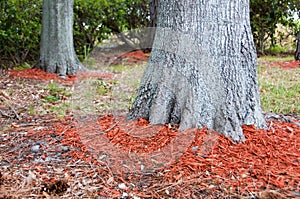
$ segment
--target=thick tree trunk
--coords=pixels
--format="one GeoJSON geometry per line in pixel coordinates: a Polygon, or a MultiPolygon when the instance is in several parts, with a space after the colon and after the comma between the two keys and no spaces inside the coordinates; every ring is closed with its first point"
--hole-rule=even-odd
{"type": "Polygon", "coordinates": [[[170,123],[179,124],[181,129],[206,126],[222,133],[236,141],[245,140],[241,126],[244,124],[249,125],[253,124],[259,127],[266,127],[265,121],[261,111],[257,77],[257,71],[256,54],[250,26],[249,9],[249,1],[222,0],[214,1],[186,0],[166,0],[159,2],[158,17],[158,27],[149,63],[142,79],[138,93],[131,109],[126,118],[132,120],[139,118],[146,118],[153,124],[161,124],[170,123]]]}
{"type": "Polygon", "coordinates": [[[295,54],[295,60],[300,60],[300,31],[297,36],[297,46],[295,54]]]}
{"type": "Polygon", "coordinates": [[[74,74],[79,71],[84,69],[77,57],[74,49],[73,36],[73,6],[74,0],[44,0],[43,3],[42,33],[41,37],[40,56],[38,67],[47,72],[52,73],[56,73],[63,77],[69,74],[74,74]]]}

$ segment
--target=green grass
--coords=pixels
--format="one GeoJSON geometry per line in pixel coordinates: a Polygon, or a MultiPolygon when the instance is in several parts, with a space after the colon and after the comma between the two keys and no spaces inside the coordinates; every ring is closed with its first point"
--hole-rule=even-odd
{"type": "Polygon", "coordinates": [[[59,116],[57,117],[62,117],[66,115],[66,112],[70,110],[71,106],[70,103],[63,102],[56,106],[51,106],[49,109],[49,111],[55,113],[57,115],[59,116]]]}
{"type": "Polygon", "coordinates": [[[120,64],[116,65],[112,65],[108,67],[109,71],[111,71],[115,73],[119,73],[126,72],[130,71],[131,69],[135,67],[136,66],[128,66],[124,64],[120,64]]]}
{"type": "Polygon", "coordinates": [[[43,113],[47,110],[48,110],[53,113],[54,113],[60,117],[65,115],[66,111],[68,111],[71,107],[70,103],[65,100],[72,96],[72,92],[68,91],[66,87],[57,83],[50,83],[45,86],[41,88],[47,95],[41,98],[40,102],[40,110],[30,110],[31,114],[40,112],[43,113]]]}
{"type": "Polygon", "coordinates": [[[289,61],[294,60],[294,57],[290,55],[288,56],[273,56],[267,55],[269,56],[263,56],[258,59],[260,63],[261,62],[278,62],[289,61]]]}
{"type": "MultiPolygon", "coordinates": [[[[261,98],[262,107],[264,111],[270,111],[278,113],[289,113],[300,114],[300,69],[292,69],[288,70],[282,69],[278,67],[269,67],[264,63],[259,66],[259,78],[261,98]]],[[[270,62],[277,61],[287,61],[287,58],[269,57],[264,57],[259,59],[261,60],[270,62]]]]}

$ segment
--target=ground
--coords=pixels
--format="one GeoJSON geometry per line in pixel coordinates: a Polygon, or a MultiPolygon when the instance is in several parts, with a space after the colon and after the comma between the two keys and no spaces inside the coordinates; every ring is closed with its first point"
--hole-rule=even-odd
{"type": "Polygon", "coordinates": [[[85,65],[95,71],[61,79],[34,69],[2,71],[0,86],[0,198],[177,198],[300,198],[300,130],[299,85],[300,63],[289,59],[283,60],[260,59],[260,87],[265,115],[269,126],[269,130],[260,130],[250,126],[243,126],[247,141],[236,144],[218,133],[205,129],[190,129],[179,133],[177,127],[169,125],[149,125],[147,121],[141,119],[135,122],[125,122],[124,117],[133,99],[148,56],[139,51],[123,54],[115,54],[104,59],[95,56],[85,61],[85,65]],[[285,75],[281,80],[283,93],[278,92],[278,74],[285,75]],[[281,96],[284,100],[272,100],[281,96]],[[274,109],[277,113],[269,112],[274,109]]]}

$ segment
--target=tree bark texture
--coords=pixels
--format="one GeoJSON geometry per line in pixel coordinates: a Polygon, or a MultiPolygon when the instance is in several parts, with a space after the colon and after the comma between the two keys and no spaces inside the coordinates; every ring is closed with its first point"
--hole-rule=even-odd
{"type": "Polygon", "coordinates": [[[56,73],[61,76],[65,76],[68,74],[72,75],[79,71],[84,69],[77,57],[74,49],[73,34],[73,8],[74,0],[44,0],[43,3],[42,31],[41,39],[40,52],[40,57],[38,67],[47,72],[52,73],[56,73]]]}
{"type": "Polygon", "coordinates": [[[153,124],[163,124],[168,123],[179,124],[181,130],[196,127],[201,128],[205,126],[220,132],[236,141],[245,140],[242,129],[243,124],[249,125],[253,124],[260,128],[266,126],[260,105],[260,100],[258,87],[256,53],[250,26],[249,1],[223,0],[213,0],[209,1],[197,0],[164,0],[159,2],[158,17],[158,26],[150,59],[142,80],[135,100],[131,109],[127,115],[127,120],[134,120],[141,117],[147,119],[153,124]]]}
{"type": "Polygon", "coordinates": [[[150,3],[150,19],[149,36],[148,35],[149,40],[148,45],[149,49],[152,49],[153,44],[155,36],[156,29],[157,25],[157,14],[158,4],[158,0],[151,0],[150,3]]]}
{"type": "Polygon", "coordinates": [[[295,60],[300,60],[300,31],[297,36],[297,46],[295,54],[295,60]]]}

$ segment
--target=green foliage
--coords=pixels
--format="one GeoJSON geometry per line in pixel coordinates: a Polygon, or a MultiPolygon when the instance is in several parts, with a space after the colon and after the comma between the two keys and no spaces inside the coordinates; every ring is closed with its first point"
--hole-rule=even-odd
{"type": "Polygon", "coordinates": [[[276,43],[275,32],[278,24],[283,24],[281,25],[292,27],[295,31],[295,25],[297,22],[293,17],[294,13],[298,13],[298,16],[300,16],[300,0],[250,0],[250,10],[251,24],[255,43],[258,51],[264,53],[265,43],[269,38],[271,41],[271,46],[274,46],[276,43]]]}
{"type": "MultiPolygon", "coordinates": [[[[84,60],[93,49],[95,45],[113,34],[143,26],[147,26],[149,21],[148,12],[148,8],[149,0],[75,0],[74,5],[74,36],[75,50],[81,60],[84,60]]],[[[42,0],[8,0],[0,2],[0,66],[6,65],[13,66],[20,65],[25,62],[30,63],[34,62],[38,59],[39,53],[39,46],[41,30],[42,8],[42,0]]]]}
{"type": "MultiPolygon", "coordinates": [[[[142,27],[147,27],[150,21],[149,12],[149,6],[150,0],[75,0],[74,5],[74,36],[75,50],[81,61],[86,59],[88,55],[98,43],[108,38],[113,34],[117,34],[142,27]]],[[[39,45],[41,29],[42,7],[42,0],[7,0],[0,2],[0,65],[21,66],[26,62],[30,64],[38,59],[39,53],[39,45]]],[[[272,50],[278,51],[275,40],[275,33],[276,25],[280,23],[293,29],[293,34],[296,35],[300,30],[300,22],[293,20],[292,15],[296,12],[300,15],[300,0],[274,0],[250,0],[251,15],[251,24],[255,41],[258,51],[263,51],[265,48],[264,44],[267,39],[271,39],[272,45],[272,50]]]]}
{"type": "Polygon", "coordinates": [[[279,45],[276,44],[272,46],[267,50],[271,53],[278,54],[283,53],[287,51],[287,49],[279,45]]]}
{"type": "Polygon", "coordinates": [[[74,38],[76,51],[80,59],[82,60],[86,58],[88,54],[94,47],[97,43],[103,40],[108,38],[112,34],[117,34],[127,30],[138,28],[143,26],[147,26],[149,22],[148,11],[149,0],[81,0],[75,0],[74,11],[74,22],[75,20],[74,29],[74,38]]]}
{"type": "Polygon", "coordinates": [[[36,56],[38,55],[39,49],[38,43],[40,38],[41,18],[41,0],[8,0],[6,1],[1,1],[0,6],[0,14],[1,18],[0,23],[0,50],[1,60],[7,60],[6,64],[17,65],[25,61],[31,61],[35,60],[36,56]]]}

